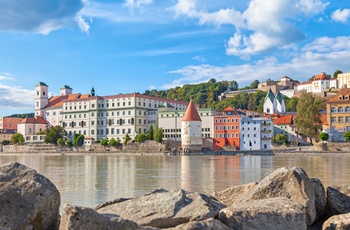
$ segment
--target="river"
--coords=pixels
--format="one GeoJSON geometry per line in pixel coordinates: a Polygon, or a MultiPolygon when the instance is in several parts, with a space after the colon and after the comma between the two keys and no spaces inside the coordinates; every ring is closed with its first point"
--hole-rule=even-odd
{"type": "Polygon", "coordinates": [[[13,154],[9,155],[0,155],[0,164],[16,161],[34,169],[52,181],[57,187],[61,194],[61,204],[66,203],[83,206],[94,207],[98,204],[118,198],[136,197],[160,188],[171,190],[182,188],[190,191],[208,194],[228,188],[232,186],[261,180],[277,168],[299,166],[305,169],[309,177],[315,177],[321,179],[325,186],[334,185],[350,184],[350,155],[334,156],[304,156],[300,155],[294,156],[289,155],[265,156],[172,156],[154,155],[150,156],[130,155],[64,155],[13,154]]]}

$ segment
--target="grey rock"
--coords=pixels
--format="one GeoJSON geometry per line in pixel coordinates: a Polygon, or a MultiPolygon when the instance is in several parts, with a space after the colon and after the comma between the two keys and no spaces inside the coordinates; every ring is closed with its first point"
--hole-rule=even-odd
{"type": "Polygon", "coordinates": [[[193,221],[183,224],[177,226],[173,228],[167,228],[167,230],[204,230],[202,229],[209,230],[227,230],[231,229],[220,221],[216,219],[211,218],[206,220],[200,221],[193,221]]]}
{"type": "Polygon", "coordinates": [[[254,182],[250,183],[241,185],[234,186],[230,188],[223,190],[224,191],[215,192],[213,195],[216,199],[227,206],[231,206],[237,199],[239,199],[247,193],[251,191],[257,184],[256,182],[254,182]]]}
{"type": "Polygon", "coordinates": [[[310,178],[311,183],[314,190],[315,196],[315,206],[317,215],[316,217],[316,221],[322,220],[325,214],[325,211],[327,200],[325,189],[321,181],[317,178],[310,178]]]}
{"type": "Polygon", "coordinates": [[[331,186],[327,187],[327,206],[326,204],[327,215],[329,216],[348,213],[350,212],[350,186],[346,185],[341,185],[343,186],[335,186],[331,187],[331,186]]]}
{"type": "Polygon", "coordinates": [[[102,230],[114,229],[137,230],[146,229],[139,226],[134,222],[127,220],[121,218],[116,215],[108,214],[99,214],[94,210],[90,208],[68,205],[66,205],[63,211],[60,224],[59,230],[93,230],[97,229],[102,230]]]}
{"type": "Polygon", "coordinates": [[[237,203],[220,211],[219,218],[221,221],[232,229],[243,230],[259,230],[266,229],[270,230],[293,229],[298,229],[302,230],[307,229],[303,207],[300,203],[294,202],[288,198],[280,197],[279,198],[275,198],[256,200],[245,202],[237,203]]]}
{"type": "Polygon", "coordinates": [[[313,224],[316,218],[315,197],[314,191],[309,178],[306,173],[302,168],[298,167],[294,167],[290,169],[284,168],[278,169],[266,177],[245,196],[240,199],[237,199],[235,203],[244,202],[255,200],[265,199],[277,197],[285,197],[290,199],[295,202],[298,202],[302,204],[305,210],[306,220],[307,225],[310,226],[313,224]]]}
{"type": "Polygon", "coordinates": [[[349,230],[350,228],[350,213],[346,213],[348,214],[344,214],[336,215],[331,217],[327,220],[324,223],[322,227],[323,230],[349,230]]]}
{"type": "Polygon", "coordinates": [[[0,228],[11,229],[57,229],[58,227],[59,210],[60,202],[60,194],[55,185],[50,180],[39,174],[33,169],[27,167],[19,163],[11,162],[0,167],[0,228]]]}
{"type": "Polygon", "coordinates": [[[145,195],[119,203],[112,204],[96,210],[100,213],[108,213],[117,215],[125,219],[131,220],[143,226],[149,226],[161,228],[168,228],[192,221],[198,221],[210,218],[214,218],[225,205],[219,202],[214,198],[203,194],[188,192],[184,190],[172,191],[161,189],[145,195]]]}

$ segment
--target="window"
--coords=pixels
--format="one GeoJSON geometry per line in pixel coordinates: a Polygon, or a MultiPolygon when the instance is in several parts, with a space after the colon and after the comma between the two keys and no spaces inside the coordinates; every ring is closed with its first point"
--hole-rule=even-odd
{"type": "Polygon", "coordinates": [[[343,123],[343,117],[338,117],[338,123],[343,123]]]}
{"type": "Polygon", "coordinates": [[[336,117],[331,117],[331,122],[336,122],[336,117]]]}
{"type": "Polygon", "coordinates": [[[350,116],[346,116],[346,121],[347,123],[350,122],[350,116]]]}
{"type": "Polygon", "coordinates": [[[336,112],[336,108],[334,107],[331,108],[331,113],[335,113],[336,112]]]}
{"type": "Polygon", "coordinates": [[[346,106],[345,111],[346,112],[350,112],[350,107],[348,106],[346,106]]]}
{"type": "Polygon", "coordinates": [[[343,107],[338,107],[338,112],[343,112],[343,107]]]}

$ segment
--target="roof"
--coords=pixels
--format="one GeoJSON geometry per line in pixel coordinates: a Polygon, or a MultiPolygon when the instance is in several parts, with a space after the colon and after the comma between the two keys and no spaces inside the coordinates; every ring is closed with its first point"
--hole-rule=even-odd
{"type": "Polygon", "coordinates": [[[67,89],[74,90],[72,88],[67,85],[63,85],[60,89],[67,89]]]}
{"type": "Polygon", "coordinates": [[[264,100],[265,103],[266,101],[266,100],[270,99],[271,102],[273,102],[275,97],[273,93],[272,92],[271,88],[270,88],[264,100]]]}
{"type": "Polygon", "coordinates": [[[325,74],[326,73],[320,73],[322,74],[315,75],[313,79],[314,81],[319,80],[326,80],[327,78],[325,74]]]}
{"type": "Polygon", "coordinates": [[[169,102],[165,102],[160,106],[158,107],[161,108],[174,108],[174,106],[172,106],[169,102]]]}
{"type": "Polygon", "coordinates": [[[350,88],[344,88],[342,89],[333,97],[328,101],[328,103],[337,102],[345,102],[350,103],[350,88]],[[347,100],[346,98],[345,96],[347,96],[347,100]]]}
{"type": "Polygon", "coordinates": [[[281,105],[283,101],[283,97],[281,93],[279,92],[281,91],[278,91],[275,98],[276,98],[277,102],[278,101],[281,105]]]}
{"type": "Polygon", "coordinates": [[[58,96],[54,96],[50,98],[48,103],[44,108],[61,107],[63,106],[63,100],[72,99],[74,99],[79,98],[80,94],[78,93],[74,94],[73,94],[58,96]]]}
{"type": "Polygon", "coordinates": [[[182,121],[201,121],[201,119],[195,106],[195,105],[192,100],[191,100],[186,110],[185,114],[182,119],[182,121]]]}
{"type": "Polygon", "coordinates": [[[230,106],[226,108],[222,111],[225,112],[233,112],[236,110],[230,106]]]}
{"type": "Polygon", "coordinates": [[[327,121],[327,114],[320,114],[320,120],[322,124],[325,124],[327,121]]]}
{"type": "Polygon", "coordinates": [[[293,119],[294,115],[285,115],[274,119],[274,125],[289,125],[293,124],[293,119]]]}
{"type": "Polygon", "coordinates": [[[40,116],[35,116],[37,117],[28,117],[22,120],[21,120],[20,124],[44,124],[46,125],[47,123],[44,118],[40,116]]]}
{"type": "Polygon", "coordinates": [[[37,86],[49,86],[44,83],[44,82],[40,82],[35,85],[37,86]]]}

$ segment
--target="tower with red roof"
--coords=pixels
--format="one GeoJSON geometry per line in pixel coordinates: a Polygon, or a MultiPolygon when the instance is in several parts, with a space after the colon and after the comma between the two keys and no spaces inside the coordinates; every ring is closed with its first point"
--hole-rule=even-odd
{"type": "Polygon", "coordinates": [[[195,105],[192,100],[191,100],[184,115],[182,119],[181,126],[181,140],[182,148],[184,151],[197,152],[201,151],[203,146],[202,133],[202,121],[195,106],[195,105]]]}

